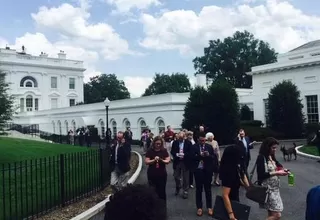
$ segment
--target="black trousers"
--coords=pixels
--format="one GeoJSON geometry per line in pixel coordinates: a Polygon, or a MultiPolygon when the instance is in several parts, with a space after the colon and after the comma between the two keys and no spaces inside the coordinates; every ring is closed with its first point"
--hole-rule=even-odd
{"type": "Polygon", "coordinates": [[[148,180],[149,186],[154,187],[157,194],[158,194],[159,198],[165,200],[166,202],[166,191],[167,175],[155,176],[157,175],[149,175],[148,173],[148,180]]]}
{"type": "Polygon", "coordinates": [[[205,192],[206,203],[206,207],[208,208],[212,208],[212,197],[211,184],[212,180],[213,172],[208,172],[205,170],[200,169],[196,169],[194,173],[196,186],[196,203],[197,209],[201,209],[203,208],[202,197],[203,188],[205,192]]]}
{"type": "Polygon", "coordinates": [[[189,175],[189,185],[193,185],[194,175],[194,171],[192,170],[188,171],[190,172],[189,175]]]}

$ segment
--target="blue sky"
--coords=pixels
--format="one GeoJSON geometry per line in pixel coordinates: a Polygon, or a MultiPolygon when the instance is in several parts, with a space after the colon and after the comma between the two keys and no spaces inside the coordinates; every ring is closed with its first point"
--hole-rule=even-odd
{"type": "Polygon", "coordinates": [[[54,57],[61,48],[67,53],[68,58],[84,60],[86,68],[85,79],[101,73],[116,73],[120,79],[124,80],[132,96],[139,96],[152,80],[155,72],[167,73],[178,72],[184,72],[188,74],[192,83],[194,70],[192,60],[195,56],[200,55],[207,44],[208,40],[227,37],[237,30],[250,30],[256,37],[269,42],[278,52],[285,52],[308,41],[320,38],[320,5],[320,1],[312,0],[291,0],[287,1],[277,0],[116,0],[73,0],[69,1],[55,0],[35,0],[29,1],[12,0],[2,3],[0,11],[1,15],[0,24],[0,48],[8,44],[19,49],[24,44],[30,54],[38,55],[42,51],[54,57]]]}

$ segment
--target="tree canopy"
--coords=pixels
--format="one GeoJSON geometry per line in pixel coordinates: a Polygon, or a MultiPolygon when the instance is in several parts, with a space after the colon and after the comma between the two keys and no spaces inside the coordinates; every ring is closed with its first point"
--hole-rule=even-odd
{"type": "Polygon", "coordinates": [[[235,90],[229,83],[224,80],[218,80],[213,82],[211,86],[207,90],[202,87],[197,87],[190,92],[190,96],[186,104],[184,111],[184,118],[182,124],[182,128],[192,129],[200,124],[204,124],[210,131],[214,133],[216,138],[220,144],[227,144],[232,143],[233,139],[236,137],[237,131],[239,128],[240,121],[239,116],[239,111],[238,96],[235,90]]]}
{"type": "Polygon", "coordinates": [[[143,95],[141,96],[157,95],[155,94],[174,93],[172,92],[180,93],[188,92],[192,89],[191,88],[190,82],[188,76],[184,73],[174,73],[170,75],[168,74],[164,74],[156,73],[152,83],[147,87],[143,95]]]}
{"type": "Polygon", "coordinates": [[[227,144],[232,143],[237,134],[240,125],[239,108],[238,96],[235,90],[230,83],[224,80],[218,80],[211,85],[208,90],[209,97],[207,101],[207,109],[209,110],[206,118],[207,122],[205,123],[215,135],[220,144],[227,144]]]}
{"type": "Polygon", "coordinates": [[[254,35],[246,31],[242,32],[236,31],[232,37],[228,37],[223,40],[218,39],[209,41],[209,46],[204,49],[204,56],[196,57],[193,61],[196,74],[200,73],[205,74],[214,81],[222,78],[228,81],[232,85],[237,88],[250,88],[252,85],[252,76],[245,74],[251,71],[251,67],[276,62],[277,58],[277,55],[274,49],[270,48],[269,44],[261,40],[255,39],[254,35]]]}
{"type": "Polygon", "coordinates": [[[123,81],[122,80],[118,80],[116,75],[114,74],[101,74],[101,75],[90,78],[89,82],[84,84],[84,103],[87,104],[101,102],[103,102],[107,96],[112,102],[112,100],[116,100],[130,98],[130,94],[123,81]]]}
{"type": "Polygon", "coordinates": [[[194,129],[194,127],[199,125],[202,124],[206,124],[207,109],[206,108],[206,102],[208,98],[208,94],[207,90],[203,87],[195,87],[195,88],[191,90],[190,95],[186,104],[185,107],[183,116],[184,118],[182,122],[182,128],[185,128],[190,130],[194,129]]]}
{"type": "Polygon", "coordinates": [[[11,120],[11,118],[14,112],[14,101],[13,96],[9,95],[8,91],[9,89],[9,85],[5,80],[5,73],[1,71],[0,72],[0,131],[3,131],[3,129],[7,121],[11,120]]]}
{"type": "Polygon", "coordinates": [[[272,88],[271,89],[268,98],[268,126],[275,131],[283,133],[286,137],[291,138],[297,138],[302,136],[304,125],[305,120],[302,109],[303,109],[303,105],[301,104],[300,93],[296,85],[289,81],[283,81],[279,83],[272,88]]]}

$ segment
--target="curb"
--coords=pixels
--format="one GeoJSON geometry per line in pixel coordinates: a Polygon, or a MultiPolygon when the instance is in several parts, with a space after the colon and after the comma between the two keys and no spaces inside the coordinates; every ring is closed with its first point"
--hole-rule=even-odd
{"type": "MultiPolygon", "coordinates": [[[[285,139],[281,140],[277,140],[280,142],[293,142],[306,141],[306,139],[285,139]]],[[[262,141],[258,141],[258,142],[255,143],[257,144],[262,144],[262,141]]]]}
{"type": "Polygon", "coordinates": [[[305,145],[300,145],[302,146],[298,146],[294,149],[296,149],[298,155],[303,157],[315,160],[320,160],[320,157],[318,156],[316,156],[304,153],[298,150],[304,146],[305,145]]]}
{"type": "MultiPolygon", "coordinates": [[[[110,201],[109,200],[110,194],[107,198],[93,207],[84,212],[77,216],[71,219],[72,220],[88,220],[90,219],[102,211],[105,207],[105,204],[110,201]]],[[[137,169],[128,181],[128,184],[133,184],[137,179],[142,169],[142,165],[143,161],[142,162],[142,157],[138,152],[134,151],[131,152],[135,153],[138,156],[139,160],[138,166],[137,169]]]]}
{"type": "MultiPolygon", "coordinates": [[[[293,142],[304,141],[307,139],[286,139],[282,140],[277,140],[280,142],[293,142]]],[[[232,145],[233,144],[228,144],[230,145],[223,145],[219,146],[221,149],[222,147],[222,149],[232,145]]],[[[262,144],[262,141],[258,141],[254,144],[262,144]]],[[[319,158],[320,160],[320,157],[319,158]]]]}

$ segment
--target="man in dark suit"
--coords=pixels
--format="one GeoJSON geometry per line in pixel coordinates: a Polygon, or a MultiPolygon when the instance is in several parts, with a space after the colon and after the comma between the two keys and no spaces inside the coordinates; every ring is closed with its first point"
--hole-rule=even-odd
{"type": "Polygon", "coordinates": [[[171,154],[173,158],[173,162],[174,176],[176,184],[176,193],[174,194],[178,195],[181,188],[181,178],[182,180],[183,197],[185,200],[188,196],[189,180],[189,170],[191,165],[190,154],[192,151],[192,144],[189,140],[185,139],[185,133],[181,131],[178,135],[178,140],[175,140],[172,144],[171,154]]]}
{"type": "Polygon", "coordinates": [[[240,142],[241,141],[245,150],[244,153],[244,166],[246,173],[251,159],[251,155],[250,150],[253,149],[253,144],[256,142],[252,142],[248,136],[246,136],[244,129],[241,129],[240,128],[238,136],[240,142]]]}
{"type": "Polygon", "coordinates": [[[124,133],[124,137],[127,143],[131,146],[133,137],[133,134],[130,127],[127,127],[127,129],[124,133]]]}
{"type": "Polygon", "coordinates": [[[198,143],[200,135],[201,136],[202,136],[206,134],[204,125],[200,125],[196,131],[194,133],[194,139],[196,143],[198,143]]]}
{"type": "Polygon", "coordinates": [[[124,133],[120,131],[117,135],[117,141],[111,146],[111,150],[110,167],[112,172],[111,175],[111,183],[110,183],[113,189],[117,191],[126,186],[127,182],[128,175],[128,171],[130,171],[130,157],[131,153],[130,146],[125,140],[124,137],[124,133]]]}
{"type": "Polygon", "coordinates": [[[192,153],[191,155],[193,167],[195,171],[194,173],[196,186],[196,197],[197,215],[201,217],[203,213],[202,194],[203,188],[204,188],[206,200],[206,206],[208,210],[208,215],[213,216],[212,201],[212,196],[211,185],[214,169],[215,171],[215,165],[214,161],[217,160],[216,156],[213,149],[211,145],[207,144],[205,136],[206,135],[200,134],[198,143],[193,146],[192,153]]]}

